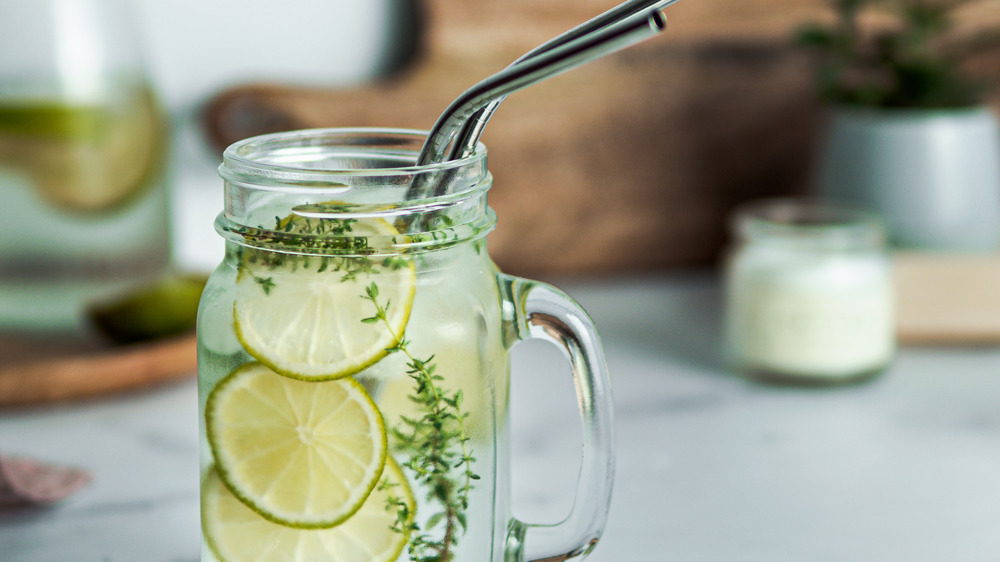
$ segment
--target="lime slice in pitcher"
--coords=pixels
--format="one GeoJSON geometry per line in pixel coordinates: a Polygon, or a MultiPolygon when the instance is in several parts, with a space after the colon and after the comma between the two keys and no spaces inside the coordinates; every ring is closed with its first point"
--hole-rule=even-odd
{"type": "Polygon", "coordinates": [[[91,141],[105,134],[108,124],[107,109],[94,105],[76,105],[51,101],[21,101],[11,102],[5,100],[0,106],[0,135],[7,135],[68,141],[72,140],[91,141]]]}
{"type": "Polygon", "coordinates": [[[364,388],[352,378],[321,382],[306,382],[279,375],[260,363],[250,363],[236,369],[218,384],[208,397],[205,412],[206,432],[220,477],[240,500],[264,518],[283,525],[300,528],[328,528],[343,522],[360,508],[376,484],[383,470],[386,456],[386,436],[382,417],[364,388]]]}
{"type": "Polygon", "coordinates": [[[405,524],[399,531],[392,528],[397,523],[398,503],[404,505],[411,520],[415,507],[415,502],[405,477],[395,462],[390,457],[387,461],[381,484],[373,491],[364,504],[350,519],[333,528],[314,530],[285,527],[266,520],[239,501],[222,482],[215,470],[210,470],[203,484],[202,523],[207,542],[217,558],[223,562],[237,562],[249,560],[281,560],[291,562],[391,562],[397,559],[409,539],[405,524]]]}
{"type": "Polygon", "coordinates": [[[140,88],[118,103],[103,105],[75,105],[69,102],[21,102],[0,106],[0,151],[6,164],[23,169],[31,175],[34,185],[46,201],[60,208],[85,213],[100,212],[120,207],[146,188],[163,163],[165,148],[164,127],[156,99],[148,88],[140,88]]]}
{"type": "MultiPolygon", "coordinates": [[[[248,353],[281,374],[305,380],[335,379],[353,374],[379,361],[402,335],[409,318],[415,290],[415,272],[412,260],[388,260],[375,256],[338,256],[292,255],[253,249],[247,249],[237,278],[234,311],[235,332],[248,353]],[[377,309],[371,301],[364,298],[373,283],[378,287],[378,304],[387,307],[384,321],[371,320],[377,309]]],[[[381,219],[352,220],[350,236],[360,241],[369,236],[392,236],[398,233],[391,224],[381,219]]],[[[318,238],[317,244],[330,239],[318,238]]]]}

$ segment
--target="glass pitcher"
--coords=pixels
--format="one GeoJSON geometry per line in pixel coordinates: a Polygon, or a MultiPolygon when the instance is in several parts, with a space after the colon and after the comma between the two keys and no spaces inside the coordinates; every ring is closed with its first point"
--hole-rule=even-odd
{"type": "Polygon", "coordinates": [[[414,165],[425,136],[422,132],[384,129],[333,129],[280,133],[243,140],[226,149],[220,174],[225,181],[225,208],[215,225],[226,241],[226,258],[211,277],[202,298],[198,324],[202,494],[203,561],[423,561],[486,562],[575,559],[591,552],[602,532],[610,498],[614,456],[610,386],[600,343],[590,318],[567,295],[548,285],[499,273],[486,250],[486,237],[497,221],[485,198],[493,180],[487,169],[485,146],[469,158],[420,168],[414,165]],[[583,458],[574,507],[566,520],[554,525],[525,524],[511,517],[508,401],[510,348],[523,338],[544,338],[564,349],[571,363],[583,425],[583,458]],[[433,186],[434,195],[415,199],[406,194],[414,185],[433,186]]]}
{"type": "Polygon", "coordinates": [[[84,328],[85,307],[138,282],[149,281],[167,270],[170,255],[167,189],[162,172],[167,150],[166,117],[147,77],[137,22],[131,3],[120,0],[33,0],[29,2],[0,2],[0,330],[73,332],[84,328]]]}

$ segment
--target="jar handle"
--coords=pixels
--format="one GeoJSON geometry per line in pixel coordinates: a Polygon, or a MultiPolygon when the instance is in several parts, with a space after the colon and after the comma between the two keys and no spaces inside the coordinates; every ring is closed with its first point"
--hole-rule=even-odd
{"type": "Polygon", "coordinates": [[[573,506],[568,516],[560,523],[548,525],[527,524],[512,518],[508,528],[506,555],[507,561],[550,562],[569,560],[588,555],[596,545],[604,529],[610,502],[614,471],[614,428],[611,386],[602,347],[593,323],[583,308],[560,290],[547,284],[504,275],[500,277],[511,306],[506,307],[505,315],[514,329],[511,340],[516,341],[532,338],[547,340],[555,344],[565,352],[571,364],[583,430],[581,467],[573,506]]]}

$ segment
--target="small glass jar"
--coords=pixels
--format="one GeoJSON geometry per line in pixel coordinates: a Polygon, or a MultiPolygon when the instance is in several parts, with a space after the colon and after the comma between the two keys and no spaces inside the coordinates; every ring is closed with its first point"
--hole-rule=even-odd
{"type": "Polygon", "coordinates": [[[786,199],[756,202],[736,211],[732,225],[738,242],[727,262],[727,325],[730,356],[737,370],[749,377],[768,381],[826,384],[859,381],[876,375],[888,365],[895,354],[894,294],[883,226],[878,218],[864,212],[825,203],[786,199]]]}

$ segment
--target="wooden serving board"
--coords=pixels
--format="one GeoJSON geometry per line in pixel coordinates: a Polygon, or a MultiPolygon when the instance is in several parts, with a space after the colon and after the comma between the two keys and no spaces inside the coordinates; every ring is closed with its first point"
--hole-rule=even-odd
{"type": "Polygon", "coordinates": [[[82,338],[44,339],[22,336],[0,335],[0,407],[22,406],[76,400],[139,389],[194,376],[196,369],[196,346],[194,334],[169,339],[126,346],[115,347],[82,338]]]}

